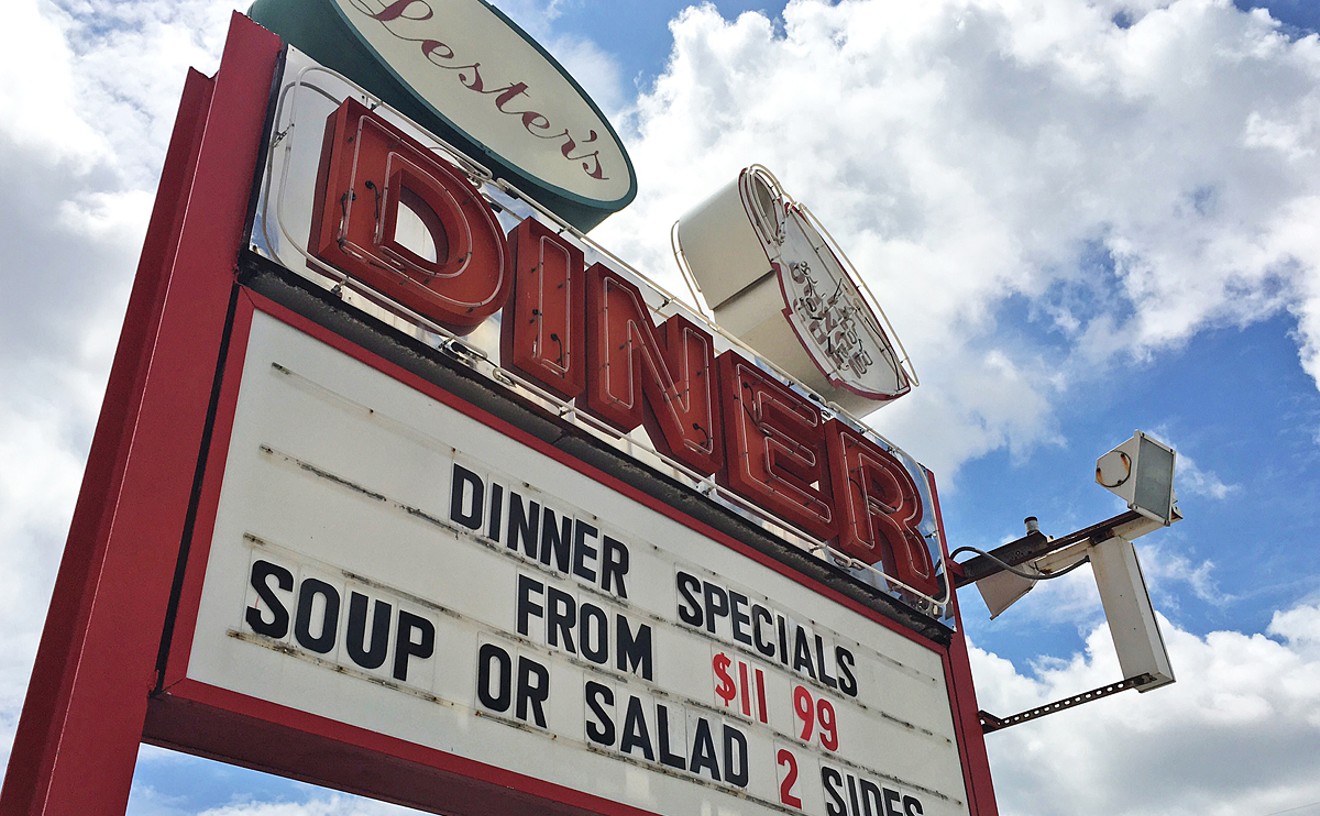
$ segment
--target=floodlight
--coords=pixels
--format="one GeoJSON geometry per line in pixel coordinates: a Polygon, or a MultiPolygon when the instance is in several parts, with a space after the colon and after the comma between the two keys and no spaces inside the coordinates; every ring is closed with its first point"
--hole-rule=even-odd
{"type": "MultiPolygon", "coordinates": [[[[1093,532],[1088,530],[1066,536],[1060,540],[1070,542],[1067,546],[1023,564],[1016,570],[1038,575],[1043,579],[1060,576],[1082,563],[1090,562],[1120,667],[1124,676],[1122,680],[1005,717],[979,712],[983,730],[990,732],[1048,715],[1129,689],[1145,692],[1175,682],[1175,677],[1135,550],[1130,540],[1111,532],[1093,532]]],[[[1027,592],[1033,582],[1008,570],[977,579],[977,585],[994,617],[1027,592]]]]}
{"type": "Polygon", "coordinates": [[[1174,449],[1137,430],[1132,438],[1099,458],[1096,465],[1096,482],[1124,500],[1129,508],[1152,520],[1167,526],[1172,523],[1175,514],[1173,480],[1176,456],[1174,449]]]}
{"type": "Polygon", "coordinates": [[[1059,577],[1089,561],[1124,679],[1003,718],[979,711],[983,731],[994,731],[1054,713],[1128,689],[1145,692],[1176,681],[1132,540],[1181,519],[1172,485],[1176,458],[1174,450],[1138,430],[1132,438],[1097,460],[1095,478],[1099,484],[1124,499],[1130,511],[1058,538],[1041,536],[1036,518],[1026,518],[1028,535],[959,566],[959,587],[975,582],[993,618],[1026,594],[1037,581],[1059,577]]]}

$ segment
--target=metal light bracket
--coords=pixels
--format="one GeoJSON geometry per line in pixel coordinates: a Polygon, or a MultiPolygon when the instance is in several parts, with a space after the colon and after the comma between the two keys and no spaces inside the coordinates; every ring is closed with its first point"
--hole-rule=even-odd
{"type": "Polygon", "coordinates": [[[1041,706],[1002,718],[981,710],[978,714],[983,733],[993,732],[1115,694],[1153,681],[1151,675],[1142,675],[1137,677],[1129,678],[1041,706]]]}
{"type": "MultiPolygon", "coordinates": [[[[1032,527],[1026,536],[961,564],[949,565],[958,587],[996,576],[1008,567],[1030,565],[1046,573],[1056,573],[1086,559],[1091,562],[1121,667],[1126,676],[1123,680],[1002,718],[981,710],[978,714],[984,734],[1051,714],[1132,688],[1144,692],[1174,682],[1174,676],[1131,540],[1165,525],[1143,513],[1134,510],[1058,538],[1050,538],[1032,527]]],[[[1175,506],[1171,522],[1181,519],[1175,506]]]]}

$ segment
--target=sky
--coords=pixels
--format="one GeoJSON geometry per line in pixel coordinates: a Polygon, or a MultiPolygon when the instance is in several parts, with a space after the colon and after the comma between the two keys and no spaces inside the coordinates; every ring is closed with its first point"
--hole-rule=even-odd
{"type": "MultiPolygon", "coordinates": [[[[907,0],[681,3],[665,0],[509,0],[495,3],[553,52],[612,118],[638,169],[637,201],[594,230],[593,238],[673,290],[680,287],[667,240],[672,222],[745,165],[763,163],[828,226],[882,303],[914,361],[922,386],[868,421],[937,473],[950,546],[992,547],[1022,535],[1022,518],[1036,515],[1045,533],[1061,535],[1118,513],[1122,504],[1091,481],[1095,459],[1140,428],[1178,449],[1177,488],[1184,520],[1137,543],[1179,682],[1148,694],[1129,692],[986,737],[1001,813],[1029,816],[1113,814],[1320,815],[1320,566],[1320,67],[1320,2],[1305,0],[1252,4],[1213,0],[907,0]]],[[[197,0],[8,0],[0,41],[0,274],[9,295],[0,300],[0,761],[7,759],[186,68],[214,72],[232,4],[197,0]]],[[[1039,587],[993,622],[973,591],[962,595],[981,708],[1004,716],[1121,678],[1088,569],[1039,587]]],[[[147,747],[142,749],[129,812],[139,816],[343,816],[407,811],[147,747]]]]}

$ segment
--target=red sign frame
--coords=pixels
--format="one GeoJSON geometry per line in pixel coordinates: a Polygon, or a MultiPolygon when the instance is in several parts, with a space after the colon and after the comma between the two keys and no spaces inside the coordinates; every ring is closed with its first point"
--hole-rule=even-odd
{"type": "Polygon", "coordinates": [[[199,454],[203,448],[217,362],[221,354],[237,252],[243,240],[272,81],[281,48],[280,40],[236,13],[218,73],[211,80],[194,71],[188,77],[89,458],[0,798],[0,813],[122,813],[126,805],[150,693],[156,687],[156,664],[181,542],[186,540],[199,454]]]}

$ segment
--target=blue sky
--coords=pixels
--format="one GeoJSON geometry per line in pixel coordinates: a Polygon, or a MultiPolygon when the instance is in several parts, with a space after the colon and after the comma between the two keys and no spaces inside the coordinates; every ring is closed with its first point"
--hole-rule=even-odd
{"type": "MultiPolygon", "coordinates": [[[[1179,449],[1178,493],[1186,521],[1138,542],[1180,682],[1147,695],[1127,694],[988,737],[1002,812],[1013,814],[1186,813],[1319,814],[1320,596],[1315,555],[1320,526],[1320,43],[1320,3],[1292,0],[1263,5],[1276,21],[1217,0],[1125,0],[717,3],[692,11],[669,1],[515,0],[496,4],[546,44],[611,113],[639,169],[639,200],[592,234],[606,246],[675,289],[667,225],[743,165],[761,161],[822,217],[884,305],[923,375],[921,389],[870,418],[880,431],[937,471],[950,546],[992,547],[1020,535],[1023,516],[1038,515],[1045,533],[1062,534],[1119,512],[1119,502],[1090,481],[1096,457],[1142,428],[1179,449]]],[[[17,0],[16,24],[0,35],[0,176],[14,181],[0,197],[0,242],[11,260],[0,273],[18,297],[0,307],[0,368],[10,386],[0,400],[0,575],[0,737],[7,753],[156,180],[186,65],[214,71],[230,5],[216,2],[17,0]]],[[[992,623],[973,592],[963,602],[983,707],[1003,715],[1118,679],[1087,570],[1040,588],[992,623]]],[[[143,751],[130,812],[143,816],[291,816],[397,812],[293,783],[155,750],[143,751]]]]}

